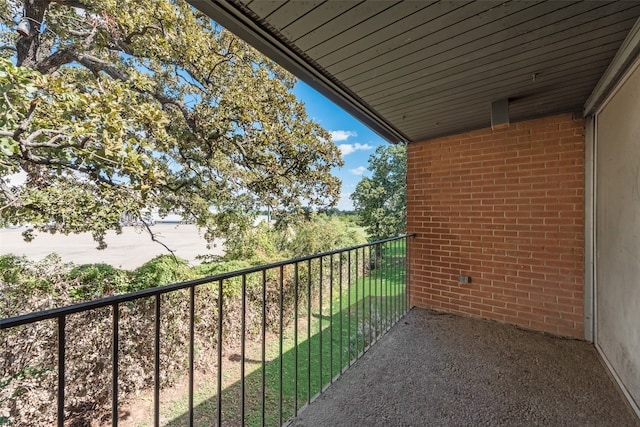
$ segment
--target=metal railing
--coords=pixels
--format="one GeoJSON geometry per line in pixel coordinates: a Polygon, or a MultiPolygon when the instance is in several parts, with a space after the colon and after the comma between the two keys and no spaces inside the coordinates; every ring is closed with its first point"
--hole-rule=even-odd
{"type": "Polygon", "coordinates": [[[186,370],[188,402],[180,420],[189,425],[206,425],[282,425],[318,396],[407,312],[409,294],[408,281],[408,239],[412,234],[352,247],[140,291],[0,320],[0,330],[29,334],[28,326],[47,321],[57,323],[57,426],[63,426],[69,415],[66,371],[73,364],[67,353],[74,348],[69,340],[81,331],[72,330],[68,321],[75,315],[93,313],[105,322],[110,340],[107,368],[111,384],[107,384],[112,425],[117,427],[120,416],[123,358],[136,357],[123,351],[124,334],[120,324],[145,302],[153,321],[148,337],[153,337],[153,405],[153,424],[159,427],[161,419],[161,391],[163,384],[163,350],[169,350],[171,333],[164,327],[168,313],[175,317],[174,306],[182,296],[187,308],[176,322],[184,322],[188,331],[186,370]],[[211,342],[212,356],[205,364],[215,365],[215,373],[205,381],[214,385],[207,410],[196,411],[194,379],[200,344],[196,345],[196,332],[201,336],[198,342],[211,342]],[[198,313],[197,304],[210,296],[215,302],[213,307],[198,313]],[[241,352],[235,361],[225,348],[226,342],[241,352]],[[226,379],[229,370],[239,368],[239,378],[226,379]],[[208,329],[197,326],[205,319],[216,326],[208,329]],[[107,321],[104,312],[112,313],[107,321]]]}

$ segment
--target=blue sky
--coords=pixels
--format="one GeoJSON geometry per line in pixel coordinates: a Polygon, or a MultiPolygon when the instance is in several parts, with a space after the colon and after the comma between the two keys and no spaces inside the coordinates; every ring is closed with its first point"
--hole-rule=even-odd
{"type": "Polygon", "coordinates": [[[371,175],[367,169],[369,156],[374,153],[375,149],[380,145],[388,143],[374,132],[306,84],[300,80],[293,91],[297,97],[305,104],[309,117],[315,121],[332,134],[333,140],[343,153],[344,167],[334,169],[333,173],[342,180],[341,198],[337,207],[343,210],[353,210],[353,204],[349,197],[362,177],[371,175]]]}

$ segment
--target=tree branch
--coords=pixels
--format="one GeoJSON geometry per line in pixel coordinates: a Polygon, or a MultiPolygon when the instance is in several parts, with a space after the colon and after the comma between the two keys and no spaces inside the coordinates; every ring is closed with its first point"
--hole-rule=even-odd
{"type": "Polygon", "coordinates": [[[169,248],[166,244],[161,241],[157,239],[156,234],[152,232],[149,225],[144,219],[140,218],[140,220],[148,233],[149,233],[150,236],[152,241],[161,245],[169,252],[176,263],[179,261],[175,255],[175,250],[169,248]]]}
{"type": "Polygon", "coordinates": [[[84,2],[77,0],[49,0],[50,4],[52,2],[56,3],[60,5],[87,10],[91,10],[90,5],[84,2]]]}
{"type": "Polygon", "coordinates": [[[33,119],[33,115],[39,103],[35,100],[31,102],[29,110],[25,118],[15,131],[13,137],[17,142],[21,134],[25,132],[28,126],[33,119]]]}
{"type": "Polygon", "coordinates": [[[22,151],[24,160],[28,161],[34,164],[49,166],[56,166],[75,171],[87,174],[97,181],[114,187],[118,186],[118,184],[110,179],[104,177],[100,175],[100,171],[94,168],[61,161],[57,159],[48,158],[43,156],[35,155],[25,148],[23,144],[21,144],[22,151]]]}
{"type": "Polygon", "coordinates": [[[0,179],[0,190],[4,195],[8,201],[8,206],[19,206],[20,204],[19,200],[8,185],[7,185],[3,179],[0,179]]]}
{"type": "Polygon", "coordinates": [[[150,30],[156,30],[160,32],[161,33],[163,33],[163,30],[159,27],[150,25],[142,28],[141,30],[135,31],[131,33],[123,40],[127,45],[131,43],[134,36],[143,36],[150,30]]]}

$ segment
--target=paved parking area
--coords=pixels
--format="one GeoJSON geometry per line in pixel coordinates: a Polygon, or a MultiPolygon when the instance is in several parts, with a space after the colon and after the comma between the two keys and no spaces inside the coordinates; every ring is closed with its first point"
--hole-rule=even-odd
{"type": "MultiPolygon", "coordinates": [[[[92,238],[90,233],[66,235],[44,233],[40,234],[31,242],[25,242],[21,234],[24,229],[0,229],[0,254],[7,254],[26,255],[29,259],[39,260],[54,252],[61,256],[64,261],[79,264],[103,262],[118,267],[126,269],[134,269],[156,256],[169,253],[163,246],[152,241],[148,233],[140,227],[123,227],[123,233],[119,235],[112,231],[108,232],[106,240],[108,247],[103,250],[96,250],[97,244],[92,238]]],[[[223,253],[222,241],[217,241],[217,247],[207,248],[207,243],[198,231],[195,225],[157,224],[151,227],[156,237],[174,251],[176,256],[186,259],[192,263],[197,263],[196,256],[205,254],[218,255],[223,253]]]]}

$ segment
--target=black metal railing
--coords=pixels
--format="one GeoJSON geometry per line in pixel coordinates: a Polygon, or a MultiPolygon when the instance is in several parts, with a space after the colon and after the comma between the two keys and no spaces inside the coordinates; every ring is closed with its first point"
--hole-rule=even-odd
{"type": "Polygon", "coordinates": [[[109,354],[100,363],[100,369],[107,371],[106,402],[110,407],[101,419],[104,424],[118,425],[128,372],[122,375],[125,364],[135,356],[130,349],[152,339],[153,355],[149,357],[149,388],[153,395],[153,424],[158,427],[161,422],[161,394],[168,375],[163,366],[167,365],[166,354],[178,347],[186,347],[186,361],[171,365],[183,366],[187,384],[186,408],[180,414],[164,416],[166,425],[282,425],[320,394],[407,312],[409,294],[408,281],[408,235],[204,278],[0,320],[0,330],[12,332],[12,340],[30,332],[29,326],[49,321],[57,332],[57,356],[53,366],[39,368],[57,371],[57,425],[62,427],[71,416],[69,401],[80,399],[70,395],[67,373],[78,359],[72,340],[76,334],[91,334],[98,324],[105,325],[105,339],[109,354]],[[152,319],[142,331],[125,333],[123,325],[146,309],[152,319]],[[196,388],[196,375],[211,393],[203,398],[196,388]],[[182,322],[189,338],[178,338],[181,329],[172,322],[182,322]],[[206,367],[215,366],[215,373],[206,367]]]}

